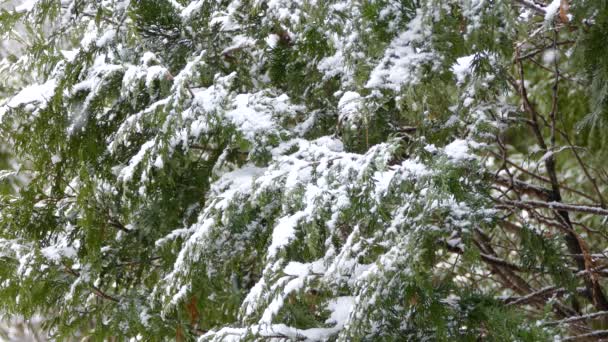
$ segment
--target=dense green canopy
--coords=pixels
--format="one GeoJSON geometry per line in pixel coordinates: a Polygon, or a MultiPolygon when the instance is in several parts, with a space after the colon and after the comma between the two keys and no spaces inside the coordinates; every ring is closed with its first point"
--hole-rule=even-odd
{"type": "Polygon", "coordinates": [[[456,341],[498,340],[505,341],[593,340],[608,336],[608,263],[606,139],[608,108],[608,1],[602,0],[110,0],[29,0],[0,10],[0,33],[7,44],[0,53],[0,194],[0,312],[7,317],[44,317],[43,329],[53,340],[163,340],[456,341]]]}

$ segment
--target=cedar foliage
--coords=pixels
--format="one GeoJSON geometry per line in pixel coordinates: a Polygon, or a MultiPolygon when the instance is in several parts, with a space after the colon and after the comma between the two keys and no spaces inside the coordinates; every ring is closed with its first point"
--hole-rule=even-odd
{"type": "Polygon", "coordinates": [[[608,63],[605,40],[608,30],[607,0],[330,0],[206,0],[64,1],[34,0],[0,10],[0,34],[18,47],[0,53],[0,137],[2,141],[0,182],[0,312],[9,317],[44,317],[43,330],[52,340],[278,340],[498,341],[593,340],[608,337],[606,201],[605,136],[608,96],[608,63]]]}

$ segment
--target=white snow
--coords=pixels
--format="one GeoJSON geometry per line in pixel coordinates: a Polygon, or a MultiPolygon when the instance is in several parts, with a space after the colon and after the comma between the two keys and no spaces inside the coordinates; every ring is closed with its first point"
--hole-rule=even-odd
{"type": "MultiPolygon", "coordinates": [[[[335,325],[328,328],[320,328],[298,329],[281,324],[272,324],[270,311],[266,311],[264,316],[258,324],[248,326],[248,328],[241,328],[225,327],[215,331],[210,331],[201,338],[218,337],[212,340],[231,341],[239,341],[246,336],[247,333],[252,333],[262,337],[266,337],[270,340],[275,340],[272,336],[283,335],[287,340],[303,339],[307,341],[322,341],[327,339],[341,330],[346,325],[355,304],[355,297],[345,296],[331,299],[327,303],[326,307],[331,313],[326,323],[335,325]]],[[[283,292],[281,298],[301,287],[301,278],[297,278],[289,282],[294,285],[285,286],[289,288],[283,292]]],[[[281,307],[274,307],[272,304],[279,304],[274,302],[270,305],[277,311],[281,307]]]]}
{"type": "Polygon", "coordinates": [[[416,160],[408,159],[406,159],[401,163],[400,168],[402,170],[409,174],[409,175],[413,175],[415,177],[421,177],[429,174],[429,171],[425,165],[416,160]]]}
{"type": "Polygon", "coordinates": [[[73,247],[65,245],[52,245],[45,248],[41,249],[41,254],[46,258],[51,261],[57,262],[63,257],[72,258],[76,256],[76,251],[73,247]]]}
{"type": "Polygon", "coordinates": [[[48,101],[53,95],[55,91],[57,85],[55,79],[51,79],[46,82],[42,84],[35,84],[27,87],[21,90],[18,94],[11,98],[7,104],[7,106],[12,107],[17,107],[23,104],[35,103],[36,102],[40,103],[39,108],[45,108],[48,101]]]}
{"type": "Polygon", "coordinates": [[[158,63],[158,60],[156,56],[153,52],[147,51],[145,52],[144,52],[141,58],[141,63],[144,65],[149,66],[153,64],[151,63],[158,63]]]}
{"type": "Polygon", "coordinates": [[[186,296],[186,295],[190,289],[190,286],[188,285],[183,285],[180,289],[173,297],[171,300],[170,305],[171,306],[173,307],[179,303],[182,298],[186,296]]]}
{"type": "Polygon", "coordinates": [[[15,7],[15,11],[18,12],[28,12],[32,10],[36,5],[38,2],[38,0],[26,0],[22,2],[20,2],[22,3],[15,7]]]}
{"type": "Polygon", "coordinates": [[[454,307],[457,307],[461,299],[459,296],[452,294],[451,294],[446,297],[446,298],[441,300],[441,302],[454,307]]]}
{"type": "Polygon", "coordinates": [[[224,174],[212,187],[212,191],[219,195],[220,200],[215,203],[215,208],[222,209],[226,208],[230,201],[238,194],[246,193],[250,191],[255,179],[263,173],[264,169],[251,165],[245,165],[242,167],[234,171],[224,174]]]}
{"type": "Polygon", "coordinates": [[[344,146],[341,140],[335,137],[325,136],[315,139],[314,144],[315,144],[319,146],[322,146],[333,152],[343,152],[344,150],[344,146]]]}
{"type": "Polygon", "coordinates": [[[323,79],[326,80],[341,74],[345,72],[345,64],[344,57],[341,51],[337,51],[334,55],[326,57],[320,60],[317,66],[318,70],[323,73],[323,79]]]}
{"type": "Polygon", "coordinates": [[[60,51],[61,53],[68,62],[73,62],[80,51],[80,49],[76,49],[72,50],[62,50],[60,51]]]}
{"type": "Polygon", "coordinates": [[[550,4],[545,7],[545,22],[551,22],[555,17],[559,11],[561,2],[561,0],[553,0],[550,4]]]}
{"type": "Polygon", "coordinates": [[[451,72],[452,71],[456,77],[458,83],[461,84],[465,82],[467,76],[471,74],[472,72],[473,61],[474,61],[476,54],[465,56],[458,58],[454,64],[451,68],[451,72]]]}
{"type": "Polygon", "coordinates": [[[187,19],[198,13],[204,4],[206,0],[198,0],[196,1],[192,1],[182,10],[180,14],[182,18],[187,19]]]}
{"type": "MultiPolygon", "coordinates": [[[[271,324],[273,318],[280,310],[283,306],[285,302],[286,297],[290,294],[303,288],[305,279],[304,277],[296,277],[296,278],[289,280],[283,288],[283,289],[266,308],[261,318],[260,319],[259,323],[264,324],[271,324]]],[[[277,286],[283,282],[280,279],[277,283],[277,286]]],[[[285,277],[285,280],[289,279],[289,277],[285,277]]]]}
{"type": "Polygon", "coordinates": [[[445,146],[444,150],[447,156],[451,159],[455,161],[459,161],[473,158],[469,153],[469,148],[468,144],[466,140],[459,139],[455,139],[455,140],[446,146],[445,146]]]}
{"type": "Polygon", "coordinates": [[[558,58],[558,54],[556,50],[554,49],[547,49],[543,54],[542,59],[545,65],[553,64],[556,60],[558,58]]]}
{"type": "Polygon", "coordinates": [[[358,92],[348,91],[343,94],[338,103],[338,107],[340,114],[339,114],[341,119],[348,119],[361,113],[362,105],[362,98],[358,92]]]}
{"type": "Polygon", "coordinates": [[[101,48],[113,42],[116,36],[116,31],[112,29],[106,31],[98,38],[96,42],[96,46],[101,48]]]}
{"type": "Polygon", "coordinates": [[[161,78],[167,77],[165,76],[169,74],[169,72],[165,67],[158,65],[152,65],[154,66],[150,66],[147,70],[146,77],[146,82],[145,80],[146,87],[151,87],[152,83],[156,80],[163,79],[161,78]]]}
{"type": "Polygon", "coordinates": [[[302,277],[306,276],[310,273],[312,265],[310,263],[306,263],[306,264],[298,262],[292,261],[287,264],[283,270],[284,273],[288,275],[302,277]]]}
{"type": "Polygon", "coordinates": [[[408,24],[406,30],[398,35],[391,43],[385,52],[384,57],[371,73],[365,88],[379,88],[390,89],[396,91],[400,91],[403,86],[409,84],[415,84],[419,82],[421,77],[421,66],[428,64],[433,66],[440,62],[440,57],[429,48],[415,47],[414,44],[423,44],[427,41],[425,40],[431,33],[429,28],[425,21],[426,15],[419,10],[416,15],[408,24]]]}
{"type": "Polygon", "coordinates": [[[257,132],[268,131],[275,127],[275,125],[269,112],[262,110],[256,110],[261,108],[256,108],[255,103],[256,97],[250,94],[240,94],[235,97],[233,109],[227,112],[226,115],[249,139],[253,139],[257,132]]]}
{"type": "Polygon", "coordinates": [[[348,296],[344,296],[342,297],[338,297],[331,300],[328,305],[328,308],[331,312],[330,317],[327,321],[327,323],[335,323],[334,330],[338,331],[342,329],[348,319],[353,307],[355,302],[354,297],[348,296]]]}
{"type": "Polygon", "coordinates": [[[219,25],[223,31],[233,31],[238,30],[240,26],[239,25],[231,16],[225,15],[223,16],[217,16],[210,20],[210,26],[219,25]]]}
{"type": "Polygon", "coordinates": [[[248,37],[244,35],[236,35],[232,37],[232,44],[224,49],[221,53],[224,55],[236,50],[242,49],[248,47],[250,47],[254,45],[256,41],[252,38],[248,37]]]}
{"type": "Polygon", "coordinates": [[[376,189],[376,193],[380,195],[384,195],[388,190],[390,186],[392,179],[396,172],[395,170],[390,170],[388,171],[382,172],[376,171],[373,177],[373,178],[375,182],[376,189]]]}
{"type": "Polygon", "coordinates": [[[281,218],[276,226],[274,227],[272,235],[272,240],[271,244],[268,249],[268,257],[274,257],[278,253],[279,249],[285,246],[294,238],[295,234],[295,229],[298,223],[305,215],[304,211],[300,211],[292,215],[281,218]]]}
{"type": "Polygon", "coordinates": [[[265,38],[265,41],[267,45],[271,48],[275,48],[278,43],[280,39],[279,35],[275,34],[270,34],[269,36],[265,38]]]}
{"type": "Polygon", "coordinates": [[[436,153],[438,151],[437,147],[433,144],[427,144],[424,148],[427,152],[432,153],[436,153]]]}
{"type": "Polygon", "coordinates": [[[155,144],[154,140],[150,140],[143,144],[137,154],[133,156],[129,162],[129,164],[120,171],[119,178],[120,179],[125,182],[132,180],[136,168],[141,162],[146,154],[155,144]]]}

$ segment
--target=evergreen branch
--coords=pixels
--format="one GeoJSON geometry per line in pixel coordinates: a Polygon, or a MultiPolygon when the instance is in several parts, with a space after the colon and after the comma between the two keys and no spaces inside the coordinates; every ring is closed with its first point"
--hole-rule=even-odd
{"type": "MultiPolygon", "coordinates": [[[[120,300],[106,293],[99,288],[94,285],[91,285],[94,294],[101,298],[112,301],[118,303],[120,302],[120,300]]],[[[65,264],[63,264],[65,272],[77,278],[80,277],[80,273],[65,264]]]]}
{"type": "Polygon", "coordinates": [[[188,339],[325,340],[344,336],[357,341],[373,334],[392,340],[458,339],[466,334],[486,340],[573,338],[599,339],[608,323],[608,304],[602,287],[608,278],[607,232],[608,210],[604,188],[608,180],[594,126],[575,140],[577,123],[587,118],[589,106],[597,119],[608,101],[606,47],[603,31],[608,15],[596,0],[576,3],[578,26],[570,24],[569,0],[514,0],[499,6],[485,3],[472,12],[466,3],[454,2],[450,11],[441,11],[437,0],[405,1],[399,14],[384,2],[375,2],[362,14],[345,6],[316,8],[289,0],[280,6],[229,2],[181,4],[174,2],[99,3],[67,0],[63,2],[25,4],[17,14],[0,11],[0,32],[28,29],[20,39],[24,50],[0,60],[0,73],[8,76],[1,122],[0,163],[15,170],[33,169],[20,185],[1,184],[0,222],[4,228],[1,257],[15,267],[0,268],[1,306],[18,315],[38,308],[51,318],[45,326],[66,336],[84,331],[101,340],[141,335],[144,340],[188,339]],[[48,288],[58,291],[50,299],[67,298],[65,311],[38,295],[48,288]],[[463,326],[449,323],[473,310],[487,313],[463,326]],[[484,299],[457,306],[442,288],[460,297],[484,299]],[[439,298],[446,310],[421,305],[427,298],[439,298]],[[413,273],[403,270],[417,259],[425,259],[413,273]],[[439,146],[448,158],[432,158],[439,146]],[[127,224],[125,217],[136,217],[138,228],[127,224]],[[458,162],[471,156],[480,157],[477,162],[458,162]],[[565,63],[571,52],[578,63],[565,63]]]}
{"type": "Polygon", "coordinates": [[[114,297],[107,294],[101,290],[97,287],[93,285],[91,285],[92,288],[94,292],[97,296],[102,298],[108,300],[118,303],[120,302],[120,300],[114,297]]]}
{"type": "Polygon", "coordinates": [[[567,341],[588,340],[592,339],[596,340],[596,339],[608,337],[608,330],[599,330],[594,332],[573,336],[572,336],[561,339],[561,341],[567,341]]]}
{"type": "Polygon", "coordinates": [[[119,222],[114,220],[110,220],[109,225],[118,229],[126,233],[131,233],[134,231],[131,229],[127,229],[124,225],[119,222]]]}
{"type": "MultiPolygon", "coordinates": [[[[550,183],[551,181],[544,177],[530,171],[522,167],[510,160],[504,159],[505,162],[525,174],[535,179],[542,181],[546,183],[550,183]]],[[[587,199],[593,202],[597,202],[597,199],[594,198],[576,189],[567,186],[563,184],[560,184],[561,189],[566,191],[571,192],[587,199]]],[[[489,153],[498,158],[503,159],[503,156],[493,151],[489,150],[489,153]]]]}
{"type": "MultiPolygon", "coordinates": [[[[564,138],[570,147],[578,163],[583,171],[585,175],[593,186],[594,189],[599,199],[600,205],[602,208],[606,208],[606,201],[604,198],[595,178],[591,176],[590,172],[572,143],[568,135],[564,131],[559,131],[564,138]]],[[[562,122],[563,125],[563,119],[562,122]]]]}
{"type": "Polygon", "coordinates": [[[515,0],[513,1],[523,6],[532,10],[538,14],[545,16],[544,15],[546,14],[546,9],[528,0],[515,0]]]}
{"type": "MultiPolygon", "coordinates": [[[[608,276],[608,272],[605,271],[608,266],[608,265],[602,265],[604,266],[595,267],[590,269],[579,271],[574,274],[577,276],[582,276],[592,274],[599,274],[603,276],[608,276]]],[[[587,256],[583,255],[582,257],[583,259],[587,256]]]]}
{"type": "MultiPolygon", "coordinates": [[[[561,296],[569,292],[567,289],[562,287],[548,286],[520,297],[506,297],[501,300],[508,306],[522,305],[526,305],[532,303],[540,298],[544,302],[550,298],[554,296],[561,296]]],[[[576,293],[580,294],[584,294],[588,291],[584,288],[577,288],[576,293]]]]}
{"type": "MultiPolygon", "coordinates": [[[[525,60],[536,56],[546,51],[548,50],[546,49],[554,48],[554,44],[549,44],[551,45],[546,45],[533,51],[529,52],[522,56],[516,58],[519,60],[525,60]]],[[[576,43],[576,41],[572,40],[568,40],[564,41],[556,42],[555,46],[567,45],[571,45],[576,43]]]]}
{"type": "Polygon", "coordinates": [[[540,297],[544,297],[558,293],[562,293],[566,291],[564,288],[558,288],[554,286],[549,286],[530,293],[524,296],[518,297],[512,297],[504,298],[503,301],[508,305],[512,306],[517,305],[528,304],[533,301],[540,297]]]}
{"type": "MultiPolygon", "coordinates": [[[[515,264],[509,262],[496,256],[481,252],[479,255],[483,261],[490,264],[507,268],[513,271],[521,272],[525,271],[521,267],[515,264]]],[[[441,245],[451,252],[459,254],[463,254],[465,252],[462,248],[450,245],[450,244],[444,241],[441,241],[441,245]]]]}
{"type": "Polygon", "coordinates": [[[503,205],[498,205],[498,208],[513,207],[530,210],[530,209],[545,208],[560,211],[577,212],[593,214],[593,215],[608,216],[608,210],[600,207],[587,206],[581,205],[565,204],[561,202],[547,202],[531,200],[524,201],[504,200],[498,200],[503,205]]]}
{"type": "MultiPolygon", "coordinates": [[[[572,76],[565,74],[561,74],[561,79],[569,81],[577,84],[581,86],[589,86],[582,81],[577,79],[576,79],[572,76]]],[[[545,70],[549,72],[552,72],[552,70],[533,58],[530,58],[529,61],[534,64],[541,69],[545,70]]]]}
{"type": "Polygon", "coordinates": [[[151,263],[154,261],[162,259],[163,258],[159,256],[155,256],[145,260],[138,260],[122,262],[116,264],[116,267],[123,267],[141,264],[147,263],[151,263]]]}
{"type": "MultiPolygon", "coordinates": [[[[574,259],[580,271],[592,268],[593,261],[588,256],[589,252],[586,242],[573,230],[569,215],[569,211],[576,209],[566,205],[556,210],[555,217],[564,223],[568,228],[565,232],[564,238],[570,254],[584,254],[587,256],[584,260],[574,259]]],[[[548,148],[543,136],[538,120],[541,116],[529,99],[525,81],[524,67],[521,60],[517,60],[517,64],[519,71],[519,92],[525,111],[529,113],[532,124],[531,128],[542,151],[547,154],[548,148]]],[[[553,155],[549,155],[544,161],[545,167],[550,181],[552,192],[550,207],[554,208],[561,205],[562,199],[559,181],[557,175],[555,159],[553,155]]],[[[608,310],[608,302],[596,276],[592,274],[584,279],[585,284],[588,290],[592,295],[593,303],[598,310],[608,310]]],[[[557,101],[557,89],[554,85],[553,92],[553,99],[555,106],[553,106],[551,115],[551,137],[550,142],[553,146],[555,142],[555,113],[557,101]]],[[[516,55],[519,56],[520,52],[518,48],[516,55]]]]}
{"type": "Polygon", "coordinates": [[[550,190],[536,185],[525,182],[515,178],[511,179],[496,175],[494,176],[495,182],[499,184],[504,186],[508,186],[512,187],[517,190],[527,194],[536,196],[546,200],[550,198],[551,194],[550,190]]]}
{"type": "Polygon", "coordinates": [[[547,322],[542,325],[549,326],[560,326],[564,324],[568,324],[581,321],[595,318],[608,315],[608,311],[599,311],[601,312],[596,312],[589,314],[579,316],[575,317],[571,317],[566,319],[555,321],[547,322]]]}

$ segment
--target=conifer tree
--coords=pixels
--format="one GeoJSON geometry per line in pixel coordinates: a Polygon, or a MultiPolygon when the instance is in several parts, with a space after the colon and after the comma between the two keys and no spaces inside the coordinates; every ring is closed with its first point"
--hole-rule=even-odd
{"type": "Polygon", "coordinates": [[[4,147],[0,168],[0,312],[7,317],[44,317],[43,330],[52,339],[176,341],[298,340],[317,341],[595,340],[608,337],[608,277],[605,131],[608,120],[608,0],[107,0],[27,0],[0,10],[0,35],[18,47],[0,54],[0,138],[4,147]]]}

